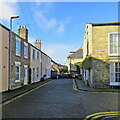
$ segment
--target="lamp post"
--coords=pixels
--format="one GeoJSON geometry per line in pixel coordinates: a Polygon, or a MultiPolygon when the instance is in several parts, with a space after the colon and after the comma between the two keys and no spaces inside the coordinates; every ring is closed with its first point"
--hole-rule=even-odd
{"type": "Polygon", "coordinates": [[[10,19],[10,29],[9,42],[9,88],[7,89],[11,90],[11,55],[12,43],[11,44],[12,40],[11,42],[12,32],[12,19],[19,18],[19,16],[12,16],[10,19]]]}

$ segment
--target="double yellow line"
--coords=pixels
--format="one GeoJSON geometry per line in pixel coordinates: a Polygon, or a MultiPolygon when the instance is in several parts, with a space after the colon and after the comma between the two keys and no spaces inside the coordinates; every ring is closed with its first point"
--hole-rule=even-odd
{"type": "Polygon", "coordinates": [[[47,84],[51,82],[52,81],[49,81],[37,87],[32,89],[33,90],[29,90],[29,91],[17,96],[18,97],[15,97],[1,104],[0,105],[1,108],[3,105],[6,105],[19,98],[21,98],[21,97],[26,95],[27,94],[32,92],[33,91],[34,91],[39,88],[46,85],[47,84]]]}
{"type": "Polygon", "coordinates": [[[94,120],[98,118],[110,116],[119,116],[120,115],[120,111],[114,111],[110,112],[102,112],[96,113],[89,115],[85,118],[82,120],[94,120]]]}
{"type": "Polygon", "coordinates": [[[77,88],[77,86],[74,78],[73,81],[73,89],[77,91],[80,91],[93,93],[102,93],[115,94],[120,94],[120,92],[116,92],[106,91],[98,91],[86,90],[77,88]]]}

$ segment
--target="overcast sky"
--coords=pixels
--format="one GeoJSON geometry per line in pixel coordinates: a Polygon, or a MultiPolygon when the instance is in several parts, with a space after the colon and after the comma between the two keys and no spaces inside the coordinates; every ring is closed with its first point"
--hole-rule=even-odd
{"type": "Polygon", "coordinates": [[[29,31],[29,42],[33,44],[34,46],[34,41],[37,39],[41,39],[42,43],[42,50],[46,53],[54,60],[59,63],[63,64],[67,64],[67,55],[68,57],[70,51],[75,51],[81,47],[83,43],[83,38],[85,29],[85,25],[87,22],[94,23],[109,22],[113,22],[118,21],[118,3],[116,2],[63,2],[13,2],[9,3],[7,2],[3,2],[5,3],[0,3],[0,15],[1,23],[7,27],[9,28],[9,20],[10,16],[14,15],[18,15],[21,17],[13,21],[13,30],[16,34],[18,26],[19,25],[26,25],[29,31]]]}

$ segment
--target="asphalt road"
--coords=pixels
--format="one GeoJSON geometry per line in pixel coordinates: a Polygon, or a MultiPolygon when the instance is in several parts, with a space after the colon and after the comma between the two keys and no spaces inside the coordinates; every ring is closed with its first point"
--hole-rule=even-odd
{"type": "Polygon", "coordinates": [[[5,118],[84,118],[88,115],[95,113],[101,112],[114,111],[118,110],[118,94],[100,93],[92,93],[80,91],[75,91],[73,88],[73,83],[72,79],[57,79],[59,80],[54,80],[44,86],[41,87],[17,99],[6,105],[3,105],[2,110],[2,117],[5,118]]]}

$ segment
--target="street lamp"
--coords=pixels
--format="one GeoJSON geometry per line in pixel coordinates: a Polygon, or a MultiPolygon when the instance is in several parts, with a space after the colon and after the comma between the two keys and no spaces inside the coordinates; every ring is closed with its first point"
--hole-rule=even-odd
{"type": "Polygon", "coordinates": [[[19,18],[19,16],[14,16],[10,17],[10,30],[9,43],[9,88],[7,89],[11,90],[11,52],[12,46],[11,42],[12,32],[12,19],[19,18]]]}

